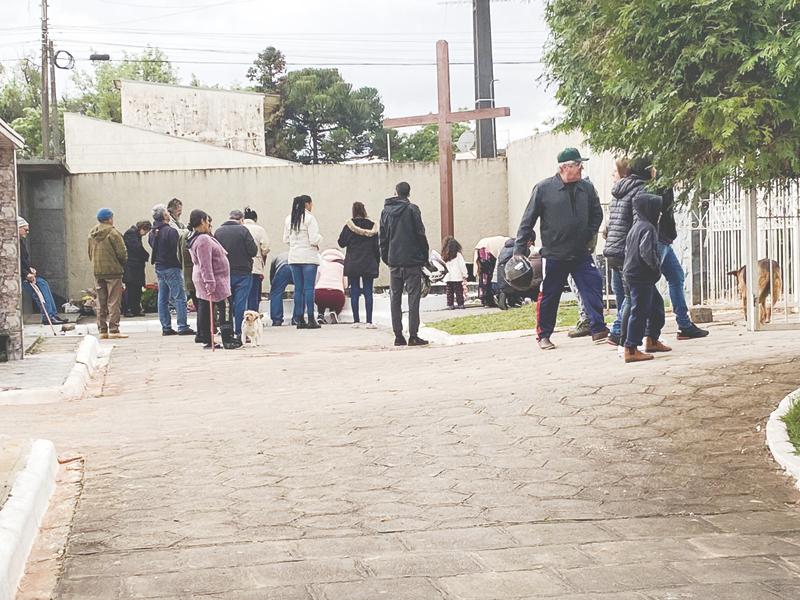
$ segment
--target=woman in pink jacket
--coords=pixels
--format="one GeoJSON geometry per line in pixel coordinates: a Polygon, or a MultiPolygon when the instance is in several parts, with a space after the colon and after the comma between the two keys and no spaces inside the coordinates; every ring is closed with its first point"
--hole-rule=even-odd
{"type": "Polygon", "coordinates": [[[215,310],[215,325],[219,325],[226,348],[232,348],[233,337],[230,325],[226,328],[226,300],[231,296],[230,281],[230,269],[227,253],[221,244],[211,234],[211,217],[202,210],[192,210],[189,222],[190,233],[187,244],[194,268],[192,277],[199,303],[197,314],[197,335],[195,341],[204,344],[204,348],[209,349],[214,341],[214,334],[211,330],[211,309],[215,310]],[[227,337],[226,332],[232,334],[227,337]]]}

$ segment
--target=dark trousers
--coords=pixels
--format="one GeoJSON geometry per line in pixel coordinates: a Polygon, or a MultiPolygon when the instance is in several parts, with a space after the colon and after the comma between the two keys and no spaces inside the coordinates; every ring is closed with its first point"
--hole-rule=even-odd
{"type": "Polygon", "coordinates": [[[353,315],[353,319],[355,323],[360,322],[359,305],[359,298],[363,293],[366,311],[366,323],[372,323],[374,299],[373,296],[373,290],[374,278],[363,276],[365,277],[349,277],[351,308],[353,315]]]}
{"type": "Polygon", "coordinates": [[[590,329],[593,334],[601,332],[606,328],[603,315],[602,288],[602,277],[590,255],[581,258],[567,261],[548,258],[544,260],[544,277],[537,305],[537,339],[549,338],[552,334],[556,324],[558,309],[562,292],[568,277],[571,273],[583,301],[589,320],[590,329]]]}
{"type": "Polygon", "coordinates": [[[462,282],[453,282],[447,281],[446,285],[447,307],[454,307],[454,300],[460,308],[464,305],[464,288],[462,282]]]}
{"type": "Polygon", "coordinates": [[[258,312],[261,299],[263,282],[263,275],[253,274],[252,277],[252,282],[247,302],[247,310],[252,310],[258,312]]]}
{"type": "MultiPolygon", "coordinates": [[[[210,312],[212,302],[198,298],[197,317],[197,340],[206,343],[210,343],[213,338],[210,326],[211,325],[210,312]]],[[[228,323],[226,300],[213,303],[215,312],[214,317],[215,328],[219,328],[222,325],[228,323]]]]}
{"type": "Polygon", "coordinates": [[[392,324],[395,335],[399,336],[403,334],[402,313],[402,296],[404,288],[408,296],[408,309],[409,333],[411,337],[417,337],[420,319],[419,311],[422,283],[422,271],[421,266],[411,266],[409,267],[390,267],[390,292],[392,324]]]}
{"type": "Polygon", "coordinates": [[[144,278],[139,279],[131,279],[125,282],[126,288],[124,298],[124,312],[127,313],[138,314],[143,313],[141,303],[142,293],[145,282],[144,278]]]}
{"type": "Polygon", "coordinates": [[[664,301],[654,283],[644,282],[627,282],[630,290],[630,316],[627,326],[627,334],[624,345],[629,348],[636,348],[641,345],[645,336],[658,340],[665,322],[664,301]]]}
{"type": "Polygon", "coordinates": [[[492,280],[493,275],[496,264],[496,258],[484,249],[479,250],[478,267],[479,271],[478,276],[478,295],[481,302],[482,306],[496,306],[494,298],[492,280]]]}
{"type": "MultiPolygon", "coordinates": [[[[652,299],[649,310],[645,315],[646,324],[643,331],[643,335],[657,340],[660,336],[665,322],[665,308],[663,298],[653,283],[652,299]]],[[[622,280],[624,294],[623,309],[621,318],[620,335],[619,345],[626,346],[630,328],[630,323],[632,312],[632,287],[623,275],[622,280]]],[[[639,283],[637,287],[642,288],[644,284],[639,283]]],[[[641,338],[638,345],[641,345],[641,338]]]]}

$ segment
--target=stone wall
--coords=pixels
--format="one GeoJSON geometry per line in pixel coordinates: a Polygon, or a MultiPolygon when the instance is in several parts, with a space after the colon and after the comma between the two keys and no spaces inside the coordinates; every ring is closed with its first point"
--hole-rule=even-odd
{"type": "Polygon", "coordinates": [[[15,152],[14,148],[0,144],[0,335],[9,335],[8,360],[17,360],[22,358],[23,352],[21,305],[21,284],[17,219],[17,201],[15,152]]]}

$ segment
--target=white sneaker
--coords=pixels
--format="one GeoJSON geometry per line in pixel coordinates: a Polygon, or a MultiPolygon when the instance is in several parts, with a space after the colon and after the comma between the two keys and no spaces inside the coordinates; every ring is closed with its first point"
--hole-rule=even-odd
{"type": "Polygon", "coordinates": [[[371,330],[377,329],[377,326],[375,324],[371,323],[367,323],[365,327],[367,329],[373,329],[371,330]]]}
{"type": "Polygon", "coordinates": [[[360,329],[362,324],[363,323],[358,322],[354,322],[352,325],[352,328],[356,329],[360,329]]]}
{"type": "Polygon", "coordinates": [[[617,354],[619,358],[623,358],[624,360],[624,353],[625,347],[621,345],[617,347],[617,354]]]}

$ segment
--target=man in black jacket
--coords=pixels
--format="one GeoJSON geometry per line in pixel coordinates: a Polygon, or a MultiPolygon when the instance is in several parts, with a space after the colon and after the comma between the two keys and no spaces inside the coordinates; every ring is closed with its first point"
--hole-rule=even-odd
{"type": "Polygon", "coordinates": [[[429,343],[417,336],[420,322],[419,311],[422,283],[422,266],[429,261],[429,247],[419,207],[409,201],[410,185],[404,181],[396,185],[397,196],[387,199],[380,218],[379,242],[381,258],[390,268],[390,289],[392,324],[395,335],[395,346],[423,346],[429,343]],[[409,338],[407,342],[403,335],[402,314],[402,299],[403,287],[408,295],[409,317],[409,338]]]}
{"type": "Polygon", "coordinates": [[[39,275],[31,263],[25,239],[29,232],[29,224],[23,217],[17,217],[20,251],[20,260],[22,280],[22,289],[33,298],[41,314],[41,323],[47,325],[49,321],[54,324],[61,324],[69,322],[57,315],[57,308],[47,281],[39,275]],[[44,303],[40,300],[33,287],[35,284],[42,296],[44,303]]]}
{"type": "Polygon", "coordinates": [[[602,298],[602,278],[591,257],[592,245],[603,219],[603,214],[598,195],[593,185],[581,177],[584,159],[576,148],[567,148],[558,154],[559,173],[538,183],[534,188],[518,230],[515,246],[515,255],[526,255],[528,243],[538,220],[540,224],[545,276],[537,306],[537,335],[540,348],[547,351],[556,347],[549,339],[555,326],[562,291],[569,275],[573,276],[588,313],[593,341],[598,342],[609,336],[604,320],[602,298]]]}
{"type": "Polygon", "coordinates": [[[139,221],[128,229],[123,236],[127,252],[127,259],[123,276],[123,282],[126,288],[123,300],[125,317],[144,316],[145,313],[141,304],[142,290],[145,284],[145,266],[149,259],[149,254],[145,249],[142,242],[143,236],[148,234],[151,229],[151,224],[147,221],[139,221]]]}
{"type": "Polygon", "coordinates": [[[234,330],[237,345],[241,343],[242,322],[246,308],[252,282],[253,258],[258,254],[258,247],[251,233],[244,224],[244,214],[241,210],[235,209],[230,212],[229,220],[220,225],[213,235],[227,251],[230,265],[231,301],[234,320],[234,330]]]}

